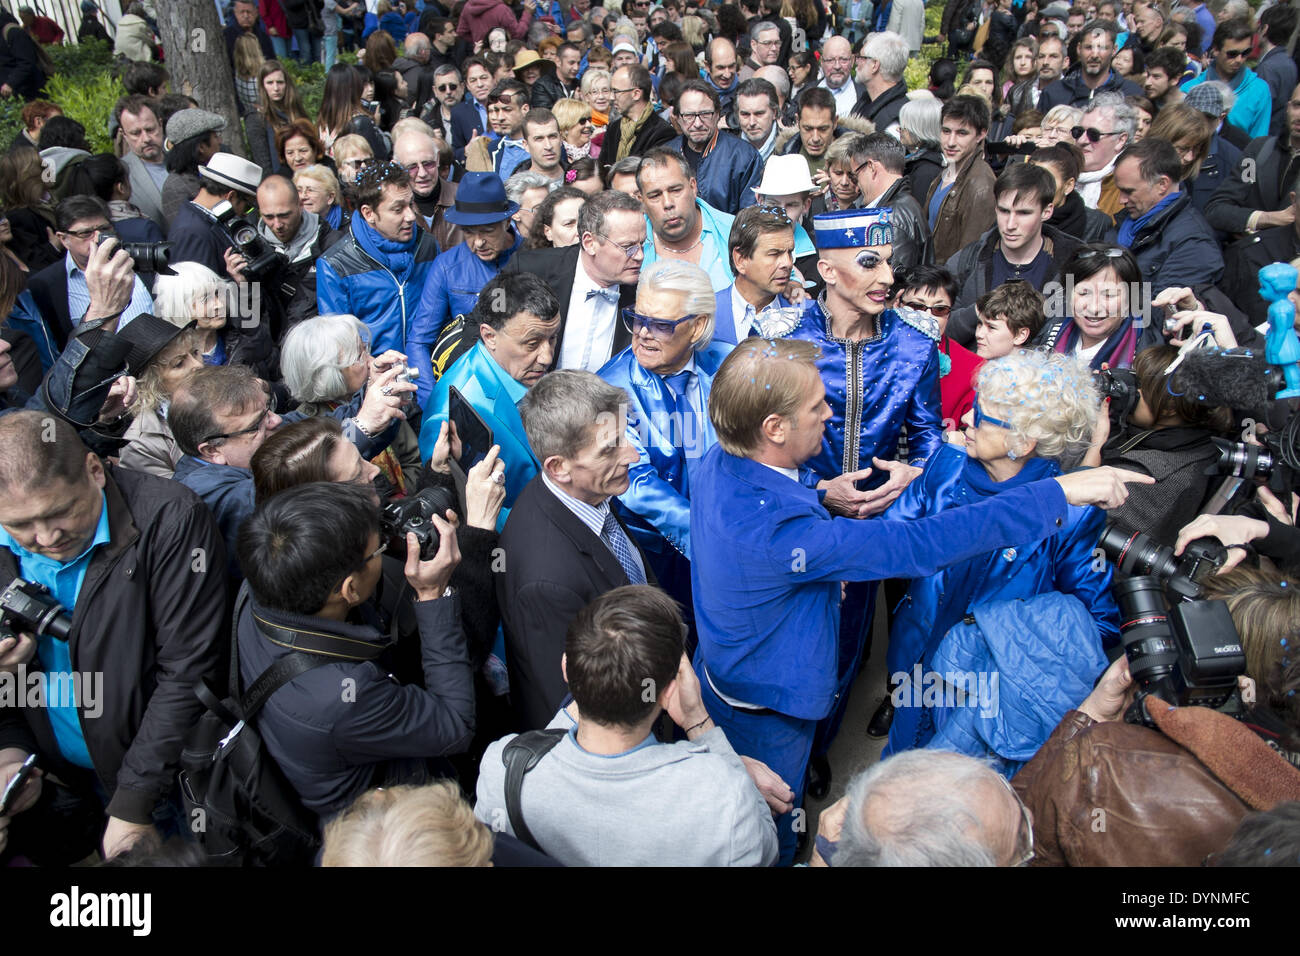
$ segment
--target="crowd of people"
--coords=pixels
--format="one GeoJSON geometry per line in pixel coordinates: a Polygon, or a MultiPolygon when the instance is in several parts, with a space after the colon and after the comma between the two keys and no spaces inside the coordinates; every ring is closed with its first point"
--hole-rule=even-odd
{"type": "MultiPolygon", "coordinates": [[[[1254,350],[1299,385],[1300,9],[1287,2],[1164,5],[1163,0],[948,0],[939,37],[926,37],[922,0],[785,0],[459,1],[236,0],[220,10],[241,129],[171,86],[150,7],[138,2],[112,27],[125,95],[103,121],[116,149],[102,154],[43,89],[42,46],[64,38],[27,19],[0,38],[0,94],[24,98],[22,129],[0,162],[0,388],[0,862],[203,862],[218,854],[193,809],[216,809],[191,758],[204,723],[232,716],[218,751],[243,734],[303,831],[296,863],[359,865],[968,865],[1277,864],[1300,844],[1300,662],[1293,400],[1255,382],[1252,403],[1174,387],[1204,347],[1254,350]],[[1110,554],[1098,542],[1138,531],[1181,556],[1220,545],[1215,573],[1152,572],[1240,643],[1239,690],[1196,708],[1199,675],[1156,683],[1124,604],[1147,581],[1128,547],[1110,554]],[[813,822],[805,806],[832,793],[831,745],[844,733],[886,739],[884,754],[813,822]],[[320,110],[308,113],[287,58],[327,66],[320,110]],[[923,89],[903,78],[912,56],[945,42],[923,89]],[[867,726],[844,725],[851,695],[880,695],[867,726]],[[888,684],[863,686],[873,642],[888,684]],[[1236,484],[1213,476],[1231,458],[1236,484]]],[[[250,836],[271,811],[245,803],[225,832],[250,836]]],[[[287,860],[291,848],[245,840],[244,861],[287,860]]],[[[107,32],[85,0],[82,39],[107,32]]]]}

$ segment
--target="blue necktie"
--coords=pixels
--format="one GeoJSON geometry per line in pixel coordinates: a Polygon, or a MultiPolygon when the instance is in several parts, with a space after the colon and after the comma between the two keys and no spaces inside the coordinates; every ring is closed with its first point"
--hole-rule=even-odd
{"type": "Polygon", "coordinates": [[[587,293],[584,301],[588,301],[595,297],[600,297],[610,304],[617,307],[620,295],[617,287],[605,289],[600,288],[589,290],[587,293]]]}
{"type": "Polygon", "coordinates": [[[633,552],[631,543],[616,519],[611,508],[606,514],[600,537],[619,562],[631,584],[646,584],[646,577],[633,552]]]}
{"type": "Polygon", "coordinates": [[[673,395],[675,418],[680,428],[677,444],[684,452],[687,461],[700,458],[703,454],[703,439],[694,407],[687,397],[688,388],[693,372],[686,370],[664,379],[673,395]]]}

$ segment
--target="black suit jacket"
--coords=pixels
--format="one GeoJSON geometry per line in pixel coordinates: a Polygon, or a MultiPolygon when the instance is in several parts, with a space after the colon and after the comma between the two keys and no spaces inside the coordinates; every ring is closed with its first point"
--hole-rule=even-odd
{"type": "Polygon", "coordinates": [[[64,259],[60,256],[59,260],[30,276],[27,286],[42,317],[54,338],[59,351],[66,347],[68,338],[73,328],[68,301],[68,282],[64,259]]]}
{"type": "MultiPolygon", "coordinates": [[[[598,596],[631,582],[610,549],[553,494],[538,475],[525,487],[515,502],[499,542],[504,554],[504,573],[496,575],[497,593],[504,625],[511,694],[514,706],[527,729],[544,728],[559,708],[568,691],[561,669],[567,629],[575,614],[598,596]]],[[[644,554],[640,556],[650,583],[656,583],[644,554]]]]}
{"type": "MultiPolygon", "coordinates": [[[[576,271],[579,267],[580,243],[568,247],[522,250],[516,253],[503,271],[510,272],[526,272],[536,274],[545,281],[558,298],[561,320],[559,341],[562,348],[568,322],[568,312],[576,271]]],[[[601,364],[631,344],[631,334],[622,320],[622,309],[635,306],[636,285],[620,284],[620,296],[611,353],[601,358],[601,364]]],[[[556,358],[557,366],[560,354],[557,349],[556,358]]]]}
{"type": "MultiPolygon", "coordinates": [[[[678,135],[671,125],[658,114],[654,114],[646,122],[633,139],[629,155],[642,156],[652,148],[664,145],[678,135]]],[[[609,168],[617,162],[617,154],[621,136],[621,128],[625,120],[621,118],[609,123],[601,148],[598,161],[603,174],[608,177],[609,168]]]]}

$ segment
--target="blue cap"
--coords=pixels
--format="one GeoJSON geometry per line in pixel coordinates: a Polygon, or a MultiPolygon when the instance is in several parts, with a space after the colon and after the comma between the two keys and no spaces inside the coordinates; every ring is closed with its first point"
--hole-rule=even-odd
{"type": "Polygon", "coordinates": [[[843,210],[816,215],[814,219],[815,244],[818,249],[859,248],[892,244],[892,208],[867,208],[843,210]]]}

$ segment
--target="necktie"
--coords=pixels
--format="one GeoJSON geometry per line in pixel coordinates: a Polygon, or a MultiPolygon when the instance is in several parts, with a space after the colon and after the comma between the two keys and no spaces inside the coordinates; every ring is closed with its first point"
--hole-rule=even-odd
{"type": "Polygon", "coordinates": [[[701,457],[703,452],[699,421],[692,404],[688,399],[687,392],[691,377],[694,373],[688,369],[665,379],[674,397],[674,419],[679,425],[679,433],[674,438],[674,444],[683,449],[687,461],[701,457]]]}
{"type": "Polygon", "coordinates": [[[611,508],[606,514],[600,537],[619,562],[631,584],[646,584],[646,577],[633,552],[631,542],[618,523],[611,508]]]}
{"type": "Polygon", "coordinates": [[[619,299],[619,289],[615,287],[606,289],[598,288],[589,290],[586,295],[585,301],[589,301],[593,298],[598,297],[612,305],[617,306],[619,299]]]}

